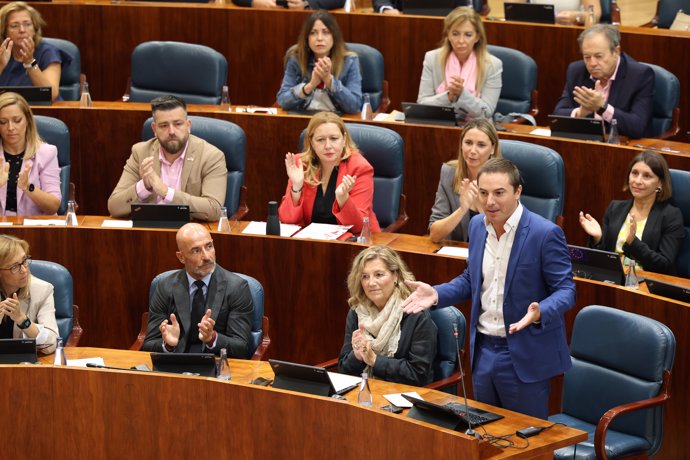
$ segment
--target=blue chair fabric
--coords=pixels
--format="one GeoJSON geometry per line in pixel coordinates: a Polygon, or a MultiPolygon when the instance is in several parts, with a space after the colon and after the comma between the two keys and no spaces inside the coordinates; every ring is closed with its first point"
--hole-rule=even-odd
{"type": "MultiPolygon", "coordinates": [[[[407,219],[406,213],[402,222],[400,220],[405,208],[401,208],[404,178],[404,141],[398,133],[389,129],[370,125],[351,123],[345,124],[353,140],[362,154],[372,166],[374,170],[374,188],[373,209],[383,231],[396,231],[407,219]]],[[[299,145],[299,150],[303,151],[306,129],[300,134],[299,145]]]]}
{"type": "Polygon", "coordinates": [[[180,97],[187,103],[206,104],[221,104],[222,86],[227,85],[228,65],[226,58],[218,52],[206,46],[181,42],[163,41],[152,41],[139,44],[132,52],[131,81],[129,100],[133,102],[148,102],[159,96],[170,94],[180,97]]]}
{"type": "Polygon", "coordinates": [[[68,65],[62,65],[59,92],[63,100],[68,101],[75,101],[80,99],[81,93],[80,82],[81,84],[81,61],[79,48],[73,43],[67,40],[55,38],[42,37],[42,40],[58,48],[72,57],[72,62],[68,65]]]}
{"type": "MultiPolygon", "coordinates": [[[[549,417],[550,421],[563,423],[589,432],[588,440],[577,445],[575,458],[573,445],[556,451],[555,459],[592,459],[597,458],[595,444],[595,430],[605,413],[619,406],[656,397],[668,384],[675,354],[676,340],[670,329],[663,324],[647,317],[604,306],[595,305],[586,307],[578,313],[574,323],[571,344],[572,367],[565,375],[563,387],[563,404],[562,413],[549,417]]],[[[655,405],[649,408],[633,411],[614,419],[605,437],[605,452],[610,458],[644,452],[651,456],[659,450],[663,437],[663,405],[655,405]]]]}
{"type": "MultiPolygon", "coordinates": [[[[433,363],[433,368],[434,382],[449,378],[457,372],[459,378],[459,367],[463,364],[459,362],[459,350],[464,347],[466,330],[466,321],[464,316],[456,307],[450,306],[443,308],[437,308],[429,311],[432,319],[437,328],[437,353],[433,363]],[[454,332],[454,325],[457,327],[458,335],[456,339],[454,332]]],[[[458,394],[457,381],[454,384],[443,389],[446,393],[458,394]]]]}
{"type": "Polygon", "coordinates": [[[555,151],[546,147],[525,142],[508,140],[500,140],[501,154],[506,158],[512,161],[518,168],[523,179],[521,201],[526,208],[553,222],[557,222],[557,218],[562,215],[564,205],[565,189],[565,182],[564,165],[562,157],[555,151]]]}
{"type": "Polygon", "coordinates": [[[537,81],[537,65],[533,58],[518,50],[494,45],[488,45],[488,52],[503,62],[503,84],[495,112],[505,115],[512,113],[529,113],[536,116],[536,110],[532,113],[533,105],[533,94],[536,89],[537,81]]]}
{"type": "Polygon", "coordinates": [[[657,8],[658,26],[660,28],[669,29],[671,26],[679,10],[682,10],[686,13],[690,14],[690,0],[659,0],[657,8]]]}
{"type": "Polygon", "coordinates": [[[358,55],[360,64],[362,80],[362,94],[369,94],[371,105],[373,111],[378,111],[382,104],[384,93],[384,59],[382,54],[376,49],[366,44],[354,43],[347,43],[346,46],[358,55]]]}
{"type": "Polygon", "coordinates": [[[70,175],[71,171],[70,148],[70,134],[69,129],[65,123],[58,119],[51,117],[39,115],[33,115],[39,135],[47,143],[56,146],[58,153],[58,164],[60,168],[60,189],[62,196],[61,204],[58,210],[58,214],[65,214],[67,207],[67,203],[70,198],[70,175]]]}
{"type": "Polygon", "coordinates": [[[679,80],[674,74],[663,68],[655,64],[644,63],[654,71],[655,77],[655,88],[653,108],[653,117],[652,124],[654,137],[669,137],[678,133],[678,115],[674,115],[674,111],[679,107],[680,91],[680,84],[679,80]],[[671,130],[673,131],[666,135],[671,130]]]}
{"type": "MultiPolygon", "coordinates": [[[[219,119],[196,116],[188,116],[192,123],[191,131],[195,135],[205,140],[216,147],[224,153],[228,171],[226,195],[224,206],[227,208],[229,217],[237,213],[241,206],[241,199],[246,160],[246,137],[244,131],[234,123],[219,119]]],[[[153,118],[149,117],[144,123],[142,130],[142,140],[146,141],[154,137],[152,129],[153,118]]]]}
{"type": "Polygon", "coordinates": [[[673,193],[669,203],[679,208],[682,214],[686,235],[676,261],[676,266],[678,275],[686,278],[690,278],[690,172],[682,170],[670,169],[670,176],[673,193]]]}
{"type": "MultiPolygon", "coordinates": [[[[263,333],[264,293],[264,289],[260,282],[251,276],[240,273],[234,273],[244,279],[248,282],[254,308],[251,327],[251,340],[249,353],[247,357],[250,358],[262,343],[263,333]]],[[[159,282],[177,271],[178,270],[170,270],[159,274],[151,282],[149,293],[149,304],[151,303],[156,289],[159,282]]],[[[144,329],[147,326],[143,325],[144,329]]]]}
{"type": "Polygon", "coordinates": [[[64,266],[50,261],[38,260],[33,260],[30,269],[32,275],[44,281],[51,283],[54,288],[54,299],[56,319],[57,323],[59,336],[63,339],[63,343],[67,344],[72,333],[74,325],[73,282],[71,274],[64,266]]]}
{"type": "Polygon", "coordinates": [[[611,12],[612,0],[600,0],[601,14],[600,19],[600,23],[605,23],[610,24],[612,20],[611,16],[611,12]]]}

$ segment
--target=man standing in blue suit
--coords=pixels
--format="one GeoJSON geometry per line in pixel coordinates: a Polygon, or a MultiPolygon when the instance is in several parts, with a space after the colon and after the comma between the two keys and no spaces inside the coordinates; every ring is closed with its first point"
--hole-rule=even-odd
{"type": "Polygon", "coordinates": [[[413,313],[432,307],[453,305],[471,297],[472,301],[470,324],[470,354],[475,400],[545,419],[548,415],[548,399],[551,378],[572,367],[565,333],[564,314],[575,303],[575,287],[569,253],[563,232],[558,226],[524,208],[519,200],[522,189],[520,173],[513,163],[505,159],[490,159],[480,170],[477,177],[480,199],[484,212],[471,220],[469,228],[469,255],[466,270],[450,282],[433,287],[421,282],[408,283],[416,291],[403,303],[404,313],[413,313]]]}

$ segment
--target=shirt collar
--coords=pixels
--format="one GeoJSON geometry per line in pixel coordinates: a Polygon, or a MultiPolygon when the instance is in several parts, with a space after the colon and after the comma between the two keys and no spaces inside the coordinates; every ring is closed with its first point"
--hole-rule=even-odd
{"type": "MultiPolygon", "coordinates": [[[[201,280],[207,288],[209,288],[208,287],[210,283],[210,279],[213,274],[213,272],[211,272],[211,273],[203,277],[201,280]]],[[[197,280],[192,277],[191,277],[189,273],[185,271],[185,273],[187,277],[190,288],[190,290],[196,280],[197,282],[197,280]]]]}
{"type": "Polygon", "coordinates": [[[189,139],[185,145],[185,146],[181,155],[175,160],[172,163],[168,162],[164,155],[162,146],[159,146],[159,158],[160,162],[166,164],[167,166],[171,166],[173,164],[183,161],[186,156],[186,152],[188,148],[189,144],[189,139]]]}
{"type": "MultiPolygon", "coordinates": [[[[515,231],[519,223],[523,213],[524,207],[519,201],[516,209],[513,213],[508,219],[504,225],[504,229],[507,234],[511,231],[515,231]]],[[[488,232],[492,232],[492,234],[495,234],[493,227],[489,222],[485,215],[484,222],[488,232]]]]}

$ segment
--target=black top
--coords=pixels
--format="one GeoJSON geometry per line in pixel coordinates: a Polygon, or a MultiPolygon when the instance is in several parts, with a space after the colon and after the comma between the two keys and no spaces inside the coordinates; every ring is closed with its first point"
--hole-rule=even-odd
{"type": "Polygon", "coordinates": [[[4,154],[5,161],[7,161],[10,165],[8,177],[6,197],[6,205],[5,207],[6,211],[17,212],[17,189],[18,177],[23,163],[24,151],[17,155],[10,154],[5,151],[4,154]]]}
{"type": "Polygon", "coordinates": [[[328,184],[327,188],[324,195],[323,189],[319,184],[317,187],[317,191],[312,212],[312,222],[316,223],[335,224],[339,224],[332,212],[333,205],[335,201],[335,193],[338,171],[338,167],[335,167],[332,172],[328,184]]]}

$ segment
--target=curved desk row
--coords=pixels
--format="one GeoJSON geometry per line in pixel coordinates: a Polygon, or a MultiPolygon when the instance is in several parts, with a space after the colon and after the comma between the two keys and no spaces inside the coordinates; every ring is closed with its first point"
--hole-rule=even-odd
{"type": "MultiPolygon", "coordinates": [[[[44,28],[44,35],[72,40],[82,52],[82,70],[89,78],[91,94],[97,100],[119,100],[125,90],[129,75],[132,49],[141,42],[152,40],[171,40],[202,44],[217,50],[228,58],[230,98],[236,104],[272,105],[283,75],[283,59],[285,51],[294,44],[307,12],[239,8],[209,4],[185,5],[177,3],[97,2],[88,1],[42,3],[35,5],[49,25],[44,28]]],[[[389,83],[392,108],[399,109],[401,102],[416,101],[424,55],[428,51],[435,48],[442,35],[442,18],[433,17],[335,13],[346,42],[367,43],[381,51],[385,59],[385,77],[389,83]]],[[[507,22],[485,20],[488,43],[518,49],[533,57],[539,66],[538,84],[541,124],[545,123],[563,89],[567,64],[581,58],[577,44],[580,27],[507,22]]],[[[638,61],[657,64],[672,72],[684,83],[690,72],[690,32],[621,27],[623,50],[628,51],[638,61]]],[[[681,83],[681,138],[690,127],[687,109],[690,105],[690,88],[681,83]]]]}
{"type": "MultiPolygon", "coordinates": [[[[246,273],[257,278],[265,287],[265,314],[270,318],[272,343],[268,353],[271,357],[306,363],[322,362],[337,355],[341,347],[347,310],[345,281],[351,260],[363,247],[357,244],[213,232],[218,264],[229,270],[246,273]]],[[[147,310],[149,283],[157,273],[180,266],[175,257],[175,234],[174,230],[118,229],[100,228],[102,217],[82,217],[80,228],[27,227],[16,225],[2,230],[30,241],[33,258],[51,260],[65,265],[73,274],[75,285],[75,303],[80,306],[81,322],[84,330],[81,345],[121,348],[127,348],[139,332],[141,313],[147,310]]],[[[677,337],[677,351],[671,387],[672,399],[666,415],[666,432],[661,458],[681,458],[685,453],[684,438],[690,427],[690,395],[684,391],[690,376],[690,305],[648,294],[602,283],[577,279],[577,304],[566,317],[569,336],[576,312],[590,304],[607,305],[651,317],[668,325],[677,337]]],[[[433,284],[447,281],[465,270],[465,260],[433,254],[438,247],[424,237],[393,234],[376,234],[376,242],[388,244],[400,252],[417,278],[433,284]]],[[[557,379],[552,393],[551,412],[559,408],[560,392],[557,379]]],[[[469,305],[463,304],[460,309],[469,319],[469,305]]],[[[466,359],[465,370],[470,371],[466,359]]]]}

